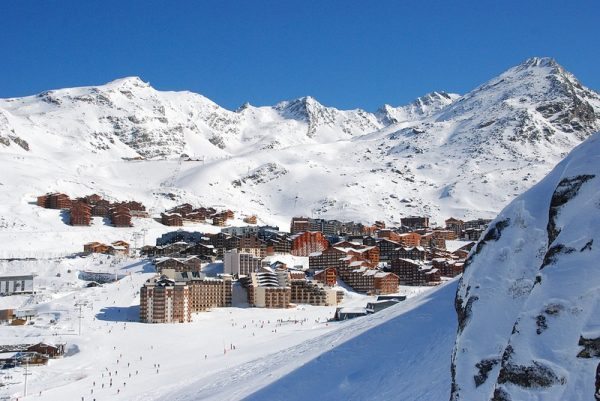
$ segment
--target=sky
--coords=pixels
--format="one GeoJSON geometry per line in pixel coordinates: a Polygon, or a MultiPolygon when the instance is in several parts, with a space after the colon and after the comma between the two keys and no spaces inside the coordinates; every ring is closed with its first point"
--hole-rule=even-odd
{"type": "Polygon", "coordinates": [[[520,0],[436,1],[360,1],[356,0],[334,1],[321,0],[285,1],[216,0],[212,1],[99,1],[7,0],[0,3],[0,98],[24,96],[62,87],[98,85],[126,76],[138,76],[160,90],[187,90],[200,93],[228,109],[235,109],[246,102],[258,106],[275,104],[279,101],[309,95],[326,105],[344,109],[362,108],[372,112],[385,103],[396,106],[406,104],[417,97],[436,90],[463,94],[531,56],[551,56],[593,90],[600,90],[600,56],[599,1],[520,0]]]}

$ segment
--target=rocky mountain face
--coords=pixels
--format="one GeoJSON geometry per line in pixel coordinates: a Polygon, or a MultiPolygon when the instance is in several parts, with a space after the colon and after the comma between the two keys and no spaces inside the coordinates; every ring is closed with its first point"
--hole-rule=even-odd
{"type": "Polygon", "coordinates": [[[524,401],[529,400],[591,400],[598,389],[595,381],[600,359],[600,267],[597,262],[600,255],[600,168],[600,133],[592,136],[574,150],[543,180],[513,202],[502,211],[470,254],[465,272],[460,282],[455,302],[459,325],[452,363],[452,400],[524,401]]]}
{"type": "MultiPolygon", "coordinates": [[[[312,214],[327,218],[382,219],[392,223],[403,215],[427,214],[439,222],[453,214],[457,217],[493,217],[501,208],[540,179],[572,149],[600,127],[600,95],[582,85],[551,58],[531,58],[463,96],[435,91],[403,107],[385,106],[373,114],[362,110],[338,110],[307,97],[262,107],[246,104],[232,112],[200,95],[188,92],[159,92],[138,78],[120,79],[102,86],[53,90],[29,97],[0,100],[0,157],[9,165],[23,164],[23,172],[37,170],[69,181],[90,184],[87,175],[102,172],[115,187],[132,189],[127,172],[132,165],[119,161],[143,158],[147,174],[143,193],[134,193],[141,199],[155,193],[177,193],[189,202],[226,203],[232,208],[253,204],[258,214],[312,214]],[[199,163],[171,166],[182,154],[199,163]]],[[[60,190],[54,180],[39,185],[46,190],[60,190]]]]}
{"type": "Polygon", "coordinates": [[[452,103],[461,96],[457,94],[449,94],[445,92],[433,92],[418,98],[407,106],[394,107],[386,104],[377,111],[380,119],[385,126],[389,125],[404,122],[414,121],[431,115],[452,103]]]}

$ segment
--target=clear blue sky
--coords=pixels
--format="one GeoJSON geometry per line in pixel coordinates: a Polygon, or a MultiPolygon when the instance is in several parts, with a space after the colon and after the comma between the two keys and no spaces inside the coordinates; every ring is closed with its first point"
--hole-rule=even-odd
{"type": "Polygon", "coordinates": [[[386,1],[327,1],[323,0],[281,1],[152,1],[99,0],[55,1],[6,0],[0,3],[0,97],[23,96],[54,88],[101,84],[120,77],[137,75],[160,90],[188,90],[201,93],[227,108],[234,109],[246,101],[256,105],[273,104],[281,100],[311,95],[324,104],[342,108],[360,107],[371,111],[386,103],[398,106],[435,89],[463,93],[530,56],[552,56],[590,88],[600,90],[600,1],[515,0],[507,1],[386,1]]]}

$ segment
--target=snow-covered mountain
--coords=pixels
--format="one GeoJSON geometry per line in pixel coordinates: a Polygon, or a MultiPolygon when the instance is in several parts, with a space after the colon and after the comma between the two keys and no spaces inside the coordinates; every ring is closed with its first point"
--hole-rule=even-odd
{"type": "Polygon", "coordinates": [[[124,78],[102,86],[53,90],[29,97],[0,100],[0,166],[12,174],[2,178],[4,216],[30,215],[27,203],[37,194],[48,191],[63,191],[78,195],[97,191],[113,198],[134,198],[159,208],[185,201],[197,204],[224,205],[239,211],[255,213],[272,223],[285,225],[292,214],[370,221],[380,219],[393,223],[404,215],[427,214],[438,222],[452,215],[459,217],[492,217],[512,199],[543,177],[560,159],[595,130],[600,129],[600,95],[582,85],[551,58],[531,58],[463,96],[436,91],[400,108],[385,106],[373,114],[360,109],[343,111],[324,106],[310,96],[259,108],[246,104],[234,112],[223,108],[203,96],[187,92],[159,92],[138,78],[124,78]],[[180,161],[181,154],[189,155],[192,161],[180,161]],[[122,160],[143,156],[143,161],[122,160]]]}
{"type": "Polygon", "coordinates": [[[598,264],[600,235],[600,132],[580,145],[543,180],[513,202],[501,212],[472,252],[457,292],[456,301],[459,328],[453,356],[453,401],[466,400],[523,401],[530,400],[588,400],[594,398],[596,370],[600,353],[600,269],[598,264]]]}

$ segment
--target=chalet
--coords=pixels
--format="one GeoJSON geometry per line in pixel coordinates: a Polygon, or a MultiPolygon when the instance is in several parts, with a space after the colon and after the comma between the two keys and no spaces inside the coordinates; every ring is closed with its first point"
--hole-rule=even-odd
{"type": "Polygon", "coordinates": [[[243,222],[249,224],[257,224],[257,216],[255,215],[252,215],[244,217],[243,222]]]}
{"type": "Polygon", "coordinates": [[[54,345],[45,343],[38,343],[28,346],[26,349],[27,352],[34,352],[52,359],[63,357],[65,353],[65,344],[58,344],[54,345]]]}
{"type": "Polygon", "coordinates": [[[385,239],[379,239],[377,242],[377,247],[379,248],[380,258],[381,261],[389,261],[395,258],[396,254],[395,255],[395,250],[400,247],[400,243],[393,241],[385,239]]]}
{"type": "Polygon", "coordinates": [[[219,215],[214,215],[212,218],[212,225],[216,226],[221,227],[225,226],[226,220],[227,220],[225,216],[218,214],[219,215]]]}
{"type": "Polygon", "coordinates": [[[205,212],[193,210],[185,215],[185,219],[197,222],[203,222],[207,219],[207,215],[205,212]]]}
{"type": "Polygon", "coordinates": [[[291,298],[291,302],[295,304],[307,304],[315,306],[336,306],[343,298],[343,292],[326,287],[322,284],[309,281],[305,279],[294,279],[292,278],[290,282],[291,298]],[[338,296],[338,291],[342,295],[338,296]]]}
{"type": "Polygon", "coordinates": [[[184,203],[184,204],[179,205],[167,211],[167,213],[176,213],[182,216],[183,217],[185,217],[194,210],[193,206],[192,205],[188,203],[184,203]]]}
{"type": "Polygon", "coordinates": [[[156,250],[156,254],[160,256],[167,256],[176,257],[184,255],[187,250],[191,245],[190,243],[183,241],[180,241],[158,247],[156,250]]]}
{"type": "Polygon", "coordinates": [[[346,252],[338,248],[331,247],[322,251],[309,254],[309,271],[315,273],[320,270],[324,270],[328,268],[332,268],[337,269],[342,267],[346,264],[342,259],[347,256],[346,252]]]}
{"type": "Polygon", "coordinates": [[[173,269],[177,272],[189,271],[193,271],[197,272],[201,271],[201,260],[195,256],[191,256],[187,258],[180,258],[166,257],[157,259],[154,263],[158,273],[161,273],[163,269],[173,269]]]}
{"type": "Polygon", "coordinates": [[[398,234],[398,242],[403,246],[407,247],[411,247],[420,246],[421,244],[421,235],[415,232],[412,232],[408,233],[398,234]]]}
{"type": "Polygon", "coordinates": [[[15,316],[14,314],[14,310],[12,309],[0,309],[0,323],[2,323],[6,322],[10,323],[15,316]]]}
{"type": "Polygon", "coordinates": [[[290,237],[292,242],[291,247],[291,254],[297,256],[308,256],[312,253],[323,251],[329,247],[329,242],[321,232],[316,232],[310,231],[296,234],[290,237]]]}
{"type": "Polygon", "coordinates": [[[118,240],[113,242],[110,244],[114,247],[122,247],[126,249],[126,251],[129,251],[129,247],[130,247],[129,243],[126,242],[122,240],[118,240]]]}
{"type": "Polygon", "coordinates": [[[402,285],[415,286],[425,286],[436,285],[441,282],[441,275],[439,270],[432,267],[432,265],[426,264],[420,261],[407,259],[396,259],[391,261],[390,271],[397,275],[399,279],[399,283],[402,285]]]}
{"type": "Polygon", "coordinates": [[[358,257],[369,262],[373,265],[377,265],[380,261],[380,249],[376,246],[367,246],[369,247],[357,248],[349,248],[341,249],[348,255],[353,255],[358,257]]]}
{"type": "Polygon", "coordinates": [[[129,208],[123,205],[118,205],[112,208],[109,211],[112,224],[116,227],[129,227],[133,226],[131,222],[131,213],[129,208]]]}
{"type": "MultiPolygon", "coordinates": [[[[69,209],[71,206],[71,201],[68,195],[60,193],[51,193],[46,195],[45,196],[45,207],[52,209],[69,209]]],[[[40,199],[38,199],[38,204],[40,203],[40,199]]]]}
{"type": "Polygon", "coordinates": [[[279,233],[273,236],[266,240],[267,246],[267,254],[291,253],[291,248],[292,242],[288,235],[279,233]]]}
{"type": "Polygon", "coordinates": [[[88,195],[80,199],[92,206],[96,204],[100,201],[103,200],[102,196],[101,196],[97,194],[91,194],[93,195],[88,195]]]}
{"type": "MultiPolygon", "coordinates": [[[[436,232],[428,232],[421,235],[420,245],[424,247],[440,249],[446,249],[446,240],[444,236],[436,235],[436,232]]],[[[449,233],[453,234],[452,232],[449,233]]]]}
{"type": "Polygon", "coordinates": [[[396,249],[396,258],[408,259],[415,260],[422,260],[422,261],[426,259],[426,252],[424,248],[420,246],[414,247],[401,247],[396,249]]]}
{"type": "Polygon", "coordinates": [[[97,246],[102,245],[100,244],[102,243],[94,241],[96,242],[92,242],[84,244],[83,248],[83,252],[86,253],[94,253],[97,246]]]}
{"type": "Polygon", "coordinates": [[[406,217],[401,219],[401,225],[411,228],[415,229],[418,228],[428,228],[429,226],[429,217],[416,217],[412,216],[410,217],[406,217]]]}
{"type": "Polygon", "coordinates": [[[464,221],[450,217],[449,219],[445,220],[445,229],[454,232],[457,238],[463,237],[462,236],[462,231],[463,233],[465,227],[464,225],[464,221]]]}
{"type": "Polygon", "coordinates": [[[161,216],[161,222],[163,225],[170,226],[183,226],[183,219],[181,214],[177,213],[162,213],[161,216]]]}
{"type": "Polygon", "coordinates": [[[379,229],[385,229],[386,227],[386,225],[384,221],[375,221],[374,226],[378,228],[379,229]]]}
{"type": "Polygon", "coordinates": [[[437,258],[432,260],[432,267],[439,270],[441,276],[448,277],[454,277],[458,275],[463,273],[464,266],[464,262],[448,259],[441,258],[437,258]]]}
{"type": "Polygon", "coordinates": [[[362,238],[362,241],[363,245],[370,246],[376,246],[378,241],[378,239],[371,235],[367,235],[362,238]]]}
{"type": "Polygon", "coordinates": [[[291,222],[290,231],[291,234],[296,234],[308,231],[310,227],[308,218],[300,217],[293,217],[291,222]]]}
{"type": "Polygon", "coordinates": [[[440,238],[446,240],[457,240],[459,236],[455,231],[446,229],[447,230],[433,230],[432,234],[434,238],[440,238]]]}
{"type": "Polygon", "coordinates": [[[92,206],[91,210],[92,216],[103,217],[108,217],[110,212],[110,203],[107,201],[102,201],[100,204],[100,202],[92,206]]]}
{"type": "Polygon", "coordinates": [[[222,232],[220,233],[209,236],[209,240],[210,244],[214,247],[217,257],[218,258],[223,258],[225,251],[239,248],[239,237],[233,236],[222,232]]]}
{"type": "Polygon", "coordinates": [[[201,257],[203,259],[212,258],[214,259],[216,255],[214,246],[209,244],[201,243],[195,243],[195,244],[186,248],[183,252],[186,255],[193,255],[201,257]]]}
{"type": "Polygon", "coordinates": [[[136,211],[137,212],[144,212],[146,211],[146,207],[141,203],[136,201],[126,201],[128,202],[123,202],[120,204],[126,207],[132,212],[136,211]]]}
{"type": "Polygon", "coordinates": [[[377,294],[390,294],[398,292],[399,281],[399,277],[393,273],[379,271],[374,274],[374,281],[373,285],[374,289],[372,293],[377,294]]]}
{"type": "Polygon", "coordinates": [[[323,270],[319,270],[315,271],[314,278],[315,280],[324,284],[328,286],[335,286],[337,281],[337,270],[333,267],[328,267],[323,270]]]}
{"type": "Polygon", "coordinates": [[[247,253],[252,254],[258,257],[264,258],[266,256],[266,252],[267,246],[265,242],[261,240],[255,235],[246,235],[239,239],[238,249],[243,253],[247,253]]]}
{"type": "Polygon", "coordinates": [[[70,211],[70,224],[74,226],[89,226],[91,223],[91,206],[84,202],[78,201],[72,203],[70,211]]]}

